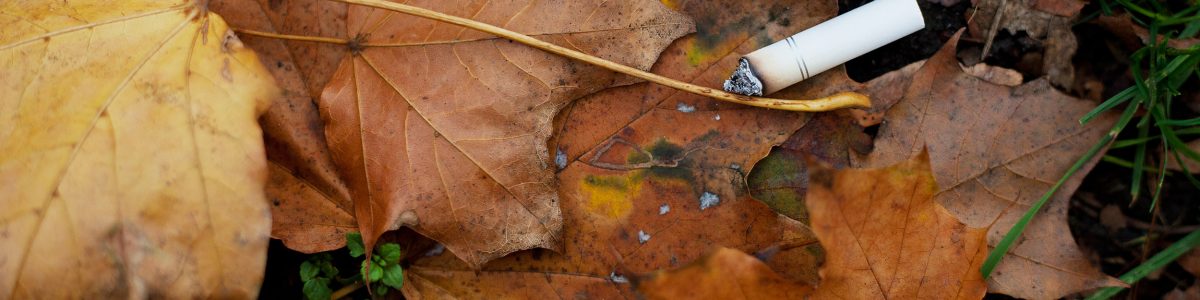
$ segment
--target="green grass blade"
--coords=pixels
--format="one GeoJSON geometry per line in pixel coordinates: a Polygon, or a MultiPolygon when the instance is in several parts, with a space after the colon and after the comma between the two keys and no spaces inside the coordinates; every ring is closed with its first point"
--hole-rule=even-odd
{"type": "Polygon", "coordinates": [[[1178,120],[1171,119],[1167,120],[1161,120],[1157,123],[1167,126],[1175,127],[1180,126],[1193,126],[1200,125],[1200,117],[1197,118],[1178,120]]]}
{"type": "Polygon", "coordinates": [[[1135,91],[1133,87],[1129,87],[1108,99],[1086,114],[1079,120],[1080,124],[1085,124],[1089,122],[1097,116],[1133,98],[1134,93],[1135,91]]]}
{"type": "MultiPolygon", "coordinates": [[[[1142,185],[1141,181],[1145,170],[1145,161],[1147,144],[1143,143],[1137,145],[1134,159],[1130,189],[1130,193],[1132,201],[1136,201],[1139,197],[1142,185]]],[[[1149,124],[1138,124],[1138,138],[1143,139],[1148,137],[1150,128],[1149,124]]],[[[1142,117],[1143,123],[1150,118],[1150,115],[1146,115],[1142,117]]]]}
{"type": "MultiPolygon", "coordinates": [[[[1145,262],[1126,273],[1118,278],[1124,282],[1131,284],[1172,262],[1180,256],[1200,244],[1200,229],[1190,233],[1186,236],[1155,255],[1145,262]]],[[[1125,288],[1118,287],[1108,287],[1099,290],[1087,298],[1089,300],[1096,300],[1109,299],[1125,288]]]]}
{"type": "Polygon", "coordinates": [[[1157,140],[1161,138],[1157,136],[1150,136],[1152,137],[1139,138],[1135,139],[1119,140],[1114,142],[1112,146],[1110,146],[1110,150],[1115,149],[1125,148],[1138,145],[1148,143],[1146,142],[1157,140]]]}

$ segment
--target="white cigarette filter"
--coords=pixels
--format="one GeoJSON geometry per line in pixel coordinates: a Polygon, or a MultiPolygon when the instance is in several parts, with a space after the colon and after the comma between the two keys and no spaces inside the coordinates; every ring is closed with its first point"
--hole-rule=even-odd
{"type": "Polygon", "coordinates": [[[923,17],[915,0],[876,0],[749,54],[740,59],[738,67],[724,85],[725,91],[752,96],[770,94],[813,76],[924,28],[923,17]]]}

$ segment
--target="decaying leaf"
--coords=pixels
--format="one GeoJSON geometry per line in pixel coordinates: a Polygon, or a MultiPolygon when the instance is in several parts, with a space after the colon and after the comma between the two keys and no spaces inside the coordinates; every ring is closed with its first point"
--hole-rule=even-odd
{"type": "MultiPolygon", "coordinates": [[[[344,247],[346,231],[356,231],[353,206],[347,189],[330,156],[316,102],[321,90],[332,74],[341,58],[349,54],[343,45],[303,42],[241,35],[247,46],[259,53],[261,62],[268,67],[283,91],[259,120],[263,128],[270,175],[266,191],[272,205],[272,237],[280,239],[291,249],[311,253],[344,247]]],[[[296,35],[344,38],[346,5],[323,0],[274,1],[234,0],[216,0],[209,3],[210,10],[222,15],[235,28],[296,35]]]]}
{"type": "MultiPolygon", "coordinates": [[[[814,241],[803,224],[776,214],[760,202],[750,199],[744,183],[745,172],[775,144],[780,143],[806,120],[804,114],[728,105],[690,94],[676,93],[648,83],[610,89],[585,98],[565,116],[556,149],[560,151],[559,191],[563,216],[563,249],[559,253],[537,250],[519,252],[488,263],[478,273],[445,254],[417,259],[407,271],[405,295],[413,300],[434,295],[466,298],[519,296],[529,298],[633,298],[628,276],[681,265],[699,258],[712,247],[720,245],[752,252],[778,244],[811,245],[814,241]]],[[[787,1],[672,1],[672,5],[705,25],[694,35],[682,38],[666,49],[653,71],[715,87],[735,67],[738,56],[833,16],[837,12],[834,1],[809,2],[806,7],[789,6],[787,1]]],[[[778,253],[771,264],[792,280],[815,282],[820,249],[806,245],[778,253]]],[[[819,94],[818,84],[792,92],[819,94]]]]}
{"type": "Polygon", "coordinates": [[[675,270],[655,273],[638,282],[638,290],[652,299],[698,298],[703,299],[981,299],[986,291],[986,285],[978,269],[986,255],[986,229],[969,228],[932,200],[937,189],[930,171],[928,156],[923,153],[914,158],[883,169],[858,169],[834,170],[822,163],[812,162],[809,167],[811,183],[806,199],[813,230],[827,254],[821,269],[821,279],[815,291],[807,285],[791,281],[775,273],[758,259],[732,249],[719,249],[713,254],[692,264],[675,270]]]}
{"type": "Polygon", "coordinates": [[[0,4],[0,76],[0,244],[0,294],[5,298],[252,298],[260,291],[271,217],[262,192],[267,172],[261,133],[255,120],[278,91],[268,72],[217,16],[191,1],[101,1],[41,2],[7,1],[0,4]]]}
{"type": "Polygon", "coordinates": [[[778,274],[757,258],[734,249],[722,247],[701,259],[686,266],[670,271],[660,271],[650,275],[648,279],[638,282],[638,291],[649,299],[765,299],[802,299],[812,294],[812,287],[790,281],[778,274]]]}
{"type": "Polygon", "coordinates": [[[969,228],[932,200],[938,189],[930,170],[929,156],[923,152],[913,158],[882,169],[853,169],[836,171],[827,167],[810,167],[810,187],[806,200],[811,216],[813,230],[826,250],[826,261],[821,270],[822,279],[815,294],[817,298],[886,299],[981,299],[988,288],[978,271],[986,255],[986,228],[969,228]]]}
{"type": "Polygon", "coordinates": [[[1015,35],[1019,32],[1025,32],[1030,37],[1042,43],[1043,48],[1041,71],[1052,84],[1061,87],[1071,87],[1074,81],[1075,71],[1071,59],[1079,46],[1072,29],[1072,20],[1083,7],[1083,2],[1076,0],[971,0],[976,8],[971,12],[973,21],[968,23],[968,31],[972,37],[983,39],[989,44],[999,30],[1003,29],[1015,35]]]}
{"type": "MultiPolygon", "coordinates": [[[[1127,11],[1111,15],[1100,15],[1092,22],[1103,27],[1123,42],[1131,49],[1136,49],[1151,42],[1150,34],[1149,30],[1135,22],[1127,11]]],[[[1167,40],[1168,47],[1179,49],[1186,49],[1194,46],[1200,42],[1200,39],[1194,38],[1176,39],[1171,39],[1167,40]]],[[[1163,36],[1159,36],[1158,39],[1163,39],[1163,36]]]]}
{"type": "Polygon", "coordinates": [[[755,199],[762,201],[778,212],[803,222],[808,222],[804,200],[807,190],[808,179],[806,157],[840,168],[850,165],[850,152],[867,153],[871,152],[871,137],[864,132],[865,127],[877,125],[888,108],[900,99],[914,72],[920,68],[924,61],[920,61],[883,75],[864,84],[857,84],[845,76],[828,83],[848,89],[856,89],[870,96],[872,100],[872,108],[865,110],[842,110],[815,115],[782,144],[774,148],[769,155],[758,162],[748,176],[748,183],[751,194],[755,199]]]}
{"type": "MultiPolygon", "coordinates": [[[[715,244],[754,252],[781,243],[806,245],[814,242],[804,225],[776,214],[763,204],[748,198],[717,198],[713,195],[693,194],[696,183],[678,176],[694,172],[688,167],[620,172],[595,168],[582,163],[574,163],[559,177],[563,182],[564,248],[561,254],[543,250],[523,251],[489,262],[479,273],[447,253],[420,258],[406,270],[405,293],[411,300],[443,294],[460,298],[497,298],[514,297],[543,299],[568,298],[578,295],[600,299],[633,298],[628,279],[633,275],[680,265],[699,258],[715,244]]],[[[816,281],[817,249],[802,247],[777,254],[791,259],[779,261],[779,267],[792,269],[795,278],[816,281]]]]}
{"type": "MultiPolygon", "coordinates": [[[[1051,88],[1046,80],[1040,79],[1015,87],[997,85],[964,73],[954,57],[957,41],[956,37],[950,41],[916,73],[903,99],[888,111],[870,156],[853,156],[853,165],[861,167],[885,166],[904,160],[928,147],[934,176],[940,187],[934,198],[971,227],[985,227],[990,225],[989,244],[998,242],[1017,219],[1059,179],[1078,157],[1102,136],[1115,120],[1112,116],[1102,117],[1083,127],[1076,119],[1093,108],[1092,103],[1065,95],[1051,88]]],[[[1024,234],[989,279],[990,291],[1022,298],[1057,298],[1072,293],[1102,286],[1120,285],[1119,281],[1100,272],[1075,245],[1066,220],[1069,197],[1092,166],[1092,162],[1064,184],[1038,216],[1034,218],[1024,234]]]]}
{"type": "MultiPolygon", "coordinates": [[[[339,49],[305,46],[300,42],[264,44],[269,53],[280,55],[276,67],[300,69],[289,76],[301,78],[311,91],[323,91],[319,104],[331,153],[353,200],[354,215],[368,247],[385,231],[407,225],[440,242],[474,266],[507,253],[532,247],[556,247],[561,220],[545,143],[553,114],[569,100],[612,85],[634,83],[633,79],[458,26],[367,7],[321,4],[310,1],[287,2],[259,1],[250,3],[269,19],[271,24],[245,22],[248,29],[289,34],[350,38],[354,43],[339,49]],[[341,63],[329,77],[322,76],[333,68],[305,60],[328,60],[341,54],[341,63]]],[[[651,0],[620,2],[567,1],[550,4],[543,2],[431,1],[409,4],[490,23],[635,67],[648,68],[661,48],[692,28],[691,21],[651,0]]],[[[334,188],[318,185],[312,198],[298,197],[287,202],[314,208],[343,208],[334,188]]],[[[282,139],[283,155],[321,159],[323,145],[308,139],[282,139]]],[[[325,184],[323,168],[298,170],[284,163],[304,184],[325,184]]],[[[278,109],[281,115],[295,115],[293,125],[321,124],[304,113],[278,109]]],[[[337,210],[304,211],[303,222],[320,223],[320,215],[341,214],[337,210]]],[[[302,228],[295,229],[310,238],[335,238],[336,229],[316,232],[302,228]]],[[[282,133],[271,137],[306,136],[299,133],[282,133]]],[[[307,245],[322,248],[335,244],[307,245]]]]}

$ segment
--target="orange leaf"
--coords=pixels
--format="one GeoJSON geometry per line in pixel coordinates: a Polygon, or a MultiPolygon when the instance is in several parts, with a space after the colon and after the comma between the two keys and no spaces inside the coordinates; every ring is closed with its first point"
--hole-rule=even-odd
{"type": "Polygon", "coordinates": [[[796,299],[808,297],[819,299],[979,299],[986,293],[986,286],[978,269],[986,255],[986,230],[966,227],[932,199],[936,189],[929,167],[928,155],[922,154],[917,157],[883,169],[855,169],[835,170],[821,163],[809,162],[810,182],[806,199],[814,231],[827,255],[821,269],[821,280],[814,291],[806,285],[789,281],[777,274],[757,259],[737,250],[721,248],[711,255],[690,265],[672,271],[658,272],[638,282],[638,290],[652,299],[796,299]]]}
{"type": "Polygon", "coordinates": [[[986,254],[986,229],[969,228],[932,200],[937,188],[930,170],[928,156],[923,153],[912,159],[883,169],[859,169],[835,170],[821,166],[811,167],[809,193],[806,199],[812,218],[812,228],[826,250],[826,261],[821,270],[822,277],[816,296],[822,298],[880,299],[888,298],[981,299],[987,289],[978,270],[986,254]]]}
{"type": "Polygon", "coordinates": [[[638,290],[649,299],[801,299],[812,295],[812,287],[792,282],[779,275],[757,258],[746,254],[738,250],[722,247],[703,258],[686,266],[670,271],[660,271],[650,275],[647,279],[638,281],[638,290]]]}
{"type": "MultiPolygon", "coordinates": [[[[417,259],[407,271],[405,296],[414,299],[436,295],[469,298],[635,298],[628,281],[633,274],[677,266],[699,258],[716,244],[751,252],[778,244],[805,244],[815,241],[803,224],[777,214],[745,193],[744,175],[754,163],[806,121],[807,114],[761,109],[734,105],[649,84],[639,84],[605,90],[590,96],[565,115],[557,149],[562,162],[558,180],[563,218],[562,249],[558,254],[540,250],[522,251],[487,263],[479,272],[445,254],[417,259]],[[679,110],[681,103],[696,108],[679,110]]],[[[678,9],[698,20],[707,20],[697,34],[686,36],[671,45],[655,65],[654,72],[703,84],[716,84],[727,78],[741,54],[836,15],[836,1],[813,1],[797,7],[790,1],[722,1],[678,1],[678,9]]],[[[771,265],[786,271],[787,278],[815,281],[820,249],[810,245],[779,253],[771,265]]],[[[825,73],[790,93],[823,94],[818,83],[846,76],[838,70],[825,73]]]]}

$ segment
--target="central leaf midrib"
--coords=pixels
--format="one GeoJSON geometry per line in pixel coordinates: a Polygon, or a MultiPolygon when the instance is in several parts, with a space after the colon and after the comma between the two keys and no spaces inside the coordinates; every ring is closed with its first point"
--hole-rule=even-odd
{"type": "MultiPolygon", "coordinates": [[[[387,76],[369,59],[367,55],[359,56],[365,61],[372,71],[382,79],[416,112],[420,119],[424,121],[436,132],[441,134],[442,130],[435,126],[433,122],[426,118],[426,113],[413,103],[408,96],[404,95],[396,84],[387,76]]],[[[486,168],[475,158],[461,146],[448,139],[447,140],[457,151],[465,156],[478,168],[488,175],[488,179],[498,184],[507,194],[515,199],[521,199],[503,183],[497,180],[490,170],[486,168]]],[[[548,231],[549,229],[540,217],[527,207],[521,203],[521,207],[528,213],[534,217],[543,228],[548,231]]],[[[446,135],[442,134],[443,138],[446,135]]]]}

